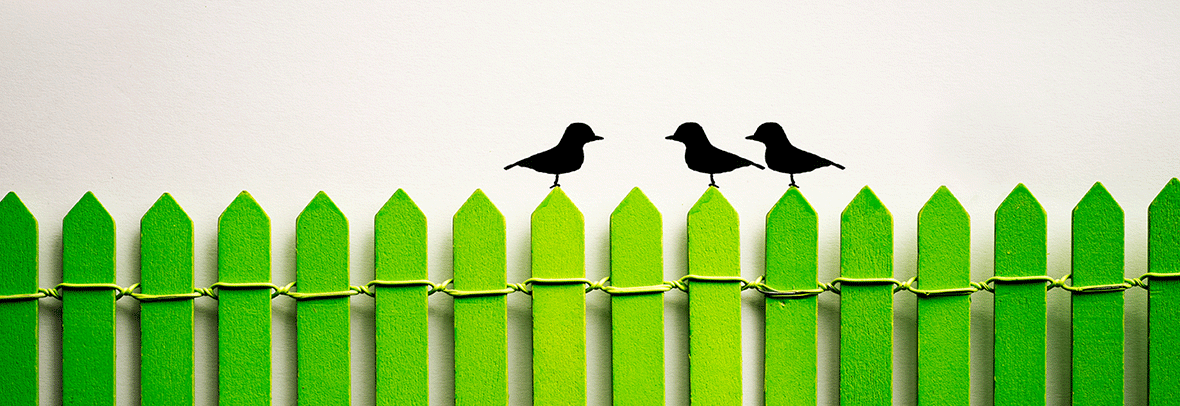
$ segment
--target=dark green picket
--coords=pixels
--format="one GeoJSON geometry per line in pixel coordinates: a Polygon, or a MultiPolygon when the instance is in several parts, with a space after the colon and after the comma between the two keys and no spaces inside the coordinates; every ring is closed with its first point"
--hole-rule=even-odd
{"type": "MultiPolygon", "coordinates": [[[[1123,401],[1123,389],[1124,295],[1122,291],[1075,293],[1071,295],[1073,341],[1071,385],[1073,405],[1121,405],[1123,401]]],[[[1072,227],[1072,282],[1074,287],[1116,285],[1124,283],[1124,217],[1122,210],[1100,182],[1095,184],[1073,210],[1072,227]]]]}
{"type": "MultiPolygon", "coordinates": [[[[116,291],[110,288],[88,289],[64,288],[62,292],[63,356],[62,373],[63,405],[92,406],[115,405],[115,307],[116,291]]],[[[63,219],[63,237],[62,268],[64,282],[78,284],[115,284],[115,225],[111,216],[91,192],[87,192],[63,219]]]]}
{"type": "MultiPolygon", "coordinates": [[[[1044,405],[1046,401],[1045,383],[1046,353],[1046,292],[1044,279],[1019,281],[996,282],[994,288],[994,404],[999,405],[1024,406],[1044,405]]],[[[1020,183],[995,211],[994,274],[999,278],[1047,276],[1046,217],[1044,209],[1024,185],[1020,183]]]]}
{"type": "MultiPolygon", "coordinates": [[[[811,296],[795,298],[765,298],[765,342],[764,401],[766,405],[817,405],[817,297],[811,296]]],[[[766,216],[766,285],[780,291],[795,291],[812,290],[817,287],[817,214],[797,188],[789,188],[766,216]]]]}
{"type": "MultiPolygon", "coordinates": [[[[193,303],[191,299],[141,302],[141,405],[190,405],[194,403],[193,303]]],[[[170,195],[165,192],[141,219],[141,292],[146,295],[163,295],[188,294],[193,292],[193,222],[170,195]]]]}
{"type": "MultiPolygon", "coordinates": [[[[331,297],[299,300],[297,304],[297,338],[298,404],[306,406],[347,405],[350,401],[349,297],[331,297]]],[[[299,293],[343,292],[349,289],[349,275],[348,224],[346,218],[324,192],[319,192],[300,214],[296,222],[296,280],[299,293]]]]}
{"type": "Polygon", "coordinates": [[[1180,405],[1180,359],[1175,352],[1175,345],[1180,342],[1180,280],[1180,228],[1180,181],[1173,178],[1156,197],[1149,207],[1148,216],[1148,272],[1155,274],[1172,274],[1167,277],[1149,278],[1149,299],[1148,306],[1149,348],[1148,367],[1149,403],[1153,405],[1180,405]]]}
{"type": "MultiPolygon", "coordinates": [[[[269,288],[255,286],[244,288],[223,288],[218,291],[218,351],[219,357],[218,380],[218,401],[221,406],[265,406],[271,404],[271,293],[269,288]]],[[[271,224],[268,216],[248,192],[242,191],[221,214],[218,221],[218,282],[245,285],[271,283],[271,224]]]]}
{"type": "MultiPolygon", "coordinates": [[[[0,338],[0,391],[8,404],[38,404],[38,304],[34,297],[25,299],[0,301],[0,338]]],[[[17,295],[35,295],[38,288],[38,226],[36,220],[16,194],[9,192],[0,202],[0,296],[17,295]]]]}

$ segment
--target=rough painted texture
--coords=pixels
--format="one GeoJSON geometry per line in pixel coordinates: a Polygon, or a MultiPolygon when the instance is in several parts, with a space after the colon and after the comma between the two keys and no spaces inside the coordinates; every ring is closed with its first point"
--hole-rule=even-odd
{"type": "MultiPolygon", "coordinates": [[[[663,293],[611,296],[611,322],[612,399],[615,406],[631,406],[662,405],[665,401],[664,370],[663,293]]],[[[611,285],[617,287],[655,286],[663,282],[662,239],[662,219],[658,210],[638,188],[633,188],[610,216],[610,239],[611,285]]]]}
{"type": "MultiPolygon", "coordinates": [[[[378,405],[428,405],[428,349],[427,288],[423,286],[375,287],[375,353],[376,401],[378,405]]],[[[427,225],[425,215],[403,190],[399,189],[375,216],[375,279],[392,281],[403,280],[427,280],[427,225]]]]}
{"type": "MultiPolygon", "coordinates": [[[[861,285],[857,284],[841,285],[840,306],[840,397],[842,405],[891,405],[892,396],[893,286],[886,284],[861,285]]],[[[841,276],[851,278],[893,278],[893,244],[892,215],[866,185],[845,209],[841,216],[841,243],[840,252],[841,276]]]]}
{"type": "MultiPolygon", "coordinates": [[[[970,405],[970,296],[919,296],[917,309],[918,337],[917,376],[917,400],[919,405],[970,405]]],[[[918,288],[924,290],[970,288],[970,220],[967,212],[944,185],[938,189],[918,213],[918,288]]]]}
{"type": "MultiPolygon", "coordinates": [[[[1176,355],[1175,347],[1180,340],[1180,277],[1149,279],[1149,300],[1148,304],[1149,324],[1149,346],[1148,393],[1150,405],[1180,405],[1180,357],[1176,355]]],[[[1173,178],[1151,203],[1148,212],[1148,271],[1152,273],[1180,273],[1180,181],[1173,178]]]]}
{"type": "MultiPolygon", "coordinates": [[[[242,406],[269,405],[271,401],[271,291],[266,288],[220,289],[218,295],[218,402],[224,406],[242,406]]],[[[271,283],[271,220],[249,193],[242,191],[218,218],[218,281],[230,283],[271,283]]]]}
{"type": "MultiPolygon", "coordinates": [[[[141,405],[190,405],[194,403],[193,372],[193,300],[141,302],[141,405]]],[[[141,293],[151,295],[184,294],[193,292],[193,226],[190,218],[170,195],[165,192],[141,219],[141,293]]]]}
{"type": "MultiPolygon", "coordinates": [[[[532,288],[533,364],[533,405],[577,405],[586,403],[585,340],[585,287],[581,284],[564,284],[558,285],[534,284],[532,288]]],[[[553,189],[532,214],[531,223],[531,261],[533,278],[581,278],[585,277],[584,256],[584,217],[559,187],[553,189]]]]}
{"type": "MultiPolygon", "coordinates": [[[[740,282],[691,281],[689,287],[689,350],[690,402],[695,405],[742,405],[740,282]]],[[[687,214],[688,254],[688,274],[704,276],[741,276],[738,214],[717,188],[709,187],[687,214]]]]}
{"type": "MultiPolygon", "coordinates": [[[[297,338],[298,404],[308,406],[349,405],[350,396],[349,301],[346,297],[300,300],[297,305],[297,338]]],[[[296,245],[297,287],[299,292],[308,293],[344,291],[349,289],[348,225],[345,217],[324,192],[319,192],[298,217],[296,224],[296,245]]]]}
{"type": "MultiPolygon", "coordinates": [[[[454,328],[455,406],[482,405],[508,405],[506,350],[506,297],[501,295],[458,297],[454,299],[454,328]]],[[[467,291],[503,289],[506,285],[506,263],[505,224],[503,216],[481,190],[476,190],[456,213],[453,220],[453,251],[454,289],[467,291]]]]}
{"type": "MultiPolygon", "coordinates": [[[[999,405],[1024,406],[1044,405],[1046,401],[1045,381],[1046,371],[1046,292],[1044,280],[1024,282],[999,282],[994,284],[994,404],[999,405]]],[[[1002,277],[1047,276],[1046,214],[1043,208],[1022,183],[1012,191],[995,212],[994,274],[1002,277]]]]}
{"type": "MultiPolygon", "coordinates": [[[[1074,405],[1121,405],[1123,401],[1123,347],[1124,333],[1123,318],[1124,296],[1122,291],[1098,293],[1075,293],[1071,295],[1073,348],[1072,353],[1072,401],[1074,405]]],[[[1124,212],[1100,183],[1096,183],[1074,209],[1072,221],[1072,281],[1074,286],[1088,286],[1118,284],[1123,283],[1124,265],[1124,212]]]]}
{"type": "MultiPolygon", "coordinates": [[[[34,405],[38,403],[38,304],[36,300],[0,302],[0,339],[0,390],[6,403],[34,405]]],[[[38,222],[15,193],[9,192],[0,202],[0,295],[35,294],[38,287],[38,222]]]]}
{"type": "MultiPolygon", "coordinates": [[[[764,401],[766,405],[817,405],[817,298],[812,296],[799,298],[765,298],[765,354],[764,401]]],[[[817,287],[817,214],[797,188],[790,188],[766,215],[766,285],[781,291],[808,290],[817,287]]]]}
{"type": "MultiPolygon", "coordinates": [[[[63,405],[94,406],[115,404],[115,291],[107,289],[96,290],[64,289],[62,293],[63,355],[62,373],[63,405]]],[[[87,192],[63,219],[62,264],[63,280],[67,283],[115,283],[115,232],[113,219],[92,193],[87,192]]]]}

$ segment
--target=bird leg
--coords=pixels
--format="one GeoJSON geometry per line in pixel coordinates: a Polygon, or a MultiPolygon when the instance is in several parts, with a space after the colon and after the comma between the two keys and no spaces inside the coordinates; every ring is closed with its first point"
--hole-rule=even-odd
{"type": "Polygon", "coordinates": [[[789,186],[792,187],[799,188],[799,187],[795,182],[794,177],[793,179],[793,174],[789,174],[791,179],[790,184],[789,186]]]}
{"type": "Polygon", "coordinates": [[[717,186],[714,180],[713,174],[710,174],[710,184],[707,186],[709,186],[720,189],[719,188],[718,184],[717,186]]]}
{"type": "Polygon", "coordinates": [[[558,183],[559,175],[555,175],[555,179],[554,183],[550,188],[550,189],[561,186],[558,183]]]}

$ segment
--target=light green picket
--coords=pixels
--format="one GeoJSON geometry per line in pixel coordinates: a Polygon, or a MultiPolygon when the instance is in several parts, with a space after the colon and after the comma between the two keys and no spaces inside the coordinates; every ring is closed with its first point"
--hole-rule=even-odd
{"type": "MultiPolygon", "coordinates": [[[[695,280],[689,282],[688,296],[689,308],[689,350],[690,402],[695,405],[742,405],[740,282],[695,280]]],[[[716,187],[710,187],[689,211],[687,217],[688,253],[688,271],[690,275],[709,277],[741,277],[738,214],[716,187]]]]}
{"type": "Polygon", "coordinates": [[[221,214],[218,221],[218,282],[239,285],[239,287],[218,289],[218,351],[219,357],[218,380],[218,401],[221,406],[265,406],[271,404],[271,293],[269,288],[251,284],[271,283],[271,224],[268,216],[248,192],[242,191],[221,214]]]}
{"type": "MultiPolygon", "coordinates": [[[[375,351],[376,401],[378,405],[428,405],[428,349],[427,290],[423,285],[413,286],[378,286],[374,288],[375,312],[375,351]]],[[[383,281],[427,280],[427,232],[425,215],[403,190],[399,189],[377,213],[374,220],[375,248],[375,279],[383,281]]]]}
{"type": "MultiPolygon", "coordinates": [[[[994,288],[994,404],[999,405],[1022,406],[1044,405],[1046,401],[1045,383],[1046,355],[1046,295],[1045,280],[1035,280],[996,282],[994,288]]],[[[1044,209],[1024,185],[1020,183],[995,211],[994,276],[1007,278],[1020,277],[1046,276],[1047,253],[1046,242],[1046,215],[1044,209]]]]}
{"type": "Polygon", "coordinates": [[[1180,271],[1180,182],[1173,177],[1152,202],[1148,211],[1148,272],[1155,274],[1173,274],[1169,277],[1149,278],[1148,326],[1149,330],[1148,384],[1149,388],[1148,398],[1151,405],[1180,405],[1180,359],[1175,352],[1175,345],[1180,342],[1180,301],[1180,279],[1176,278],[1180,271]]]}
{"type": "MultiPolygon", "coordinates": [[[[766,405],[817,405],[817,300],[815,296],[793,298],[765,297],[765,340],[764,401],[766,405]]],[[[766,216],[766,285],[780,291],[796,291],[811,290],[817,288],[817,214],[797,188],[789,188],[766,216]]]]}
{"type": "MultiPolygon", "coordinates": [[[[308,406],[349,405],[350,397],[349,301],[346,296],[299,300],[297,304],[297,338],[298,404],[308,406]]],[[[349,290],[349,273],[348,226],[346,218],[324,192],[319,192],[300,214],[296,222],[296,280],[299,293],[343,292],[349,290]]]]}
{"type": "MultiPolygon", "coordinates": [[[[507,385],[506,334],[507,313],[505,296],[491,294],[480,296],[456,297],[454,301],[454,330],[455,406],[482,405],[508,405],[507,385]]],[[[453,251],[454,289],[462,291],[504,290],[506,284],[506,254],[504,217],[481,190],[477,189],[456,213],[453,219],[453,251]]]]}
{"type": "MultiPolygon", "coordinates": [[[[63,405],[98,406],[115,404],[115,289],[96,287],[90,288],[64,288],[62,292],[62,322],[63,326],[62,357],[63,405]]],[[[75,284],[115,284],[115,225],[111,216],[92,193],[87,192],[63,219],[62,268],[64,282],[75,284]]]]}
{"type": "MultiPolygon", "coordinates": [[[[19,300],[0,301],[0,338],[0,390],[6,403],[28,405],[38,404],[38,301],[31,297],[19,300]]],[[[0,296],[15,295],[35,295],[38,288],[38,226],[36,220],[16,194],[10,191],[0,202],[0,296]]]]}
{"type": "MultiPolygon", "coordinates": [[[[917,387],[917,400],[919,405],[970,405],[970,295],[943,296],[919,296],[917,307],[917,387]]],[[[944,185],[939,188],[918,213],[918,262],[917,281],[920,291],[932,291],[970,288],[970,219],[963,207],[944,185]]]]}
{"type": "MultiPolygon", "coordinates": [[[[1075,293],[1071,294],[1073,347],[1072,354],[1072,404],[1077,405],[1121,405],[1123,401],[1123,384],[1124,296],[1122,291],[1075,293]]],[[[1122,284],[1124,271],[1124,219],[1122,210],[1101,183],[1095,183],[1073,210],[1072,227],[1072,280],[1074,287],[1122,284]]]]}
{"type": "Polygon", "coordinates": [[[532,286],[533,372],[533,405],[577,405],[586,403],[585,340],[585,289],[582,283],[546,283],[546,279],[584,278],[584,217],[558,186],[553,189],[532,214],[531,225],[531,253],[532,277],[537,281],[532,286]]]}
{"type": "MultiPolygon", "coordinates": [[[[640,294],[611,296],[611,321],[612,401],[615,406],[630,406],[663,405],[665,401],[664,387],[664,341],[663,294],[658,292],[640,294]]],[[[662,219],[658,210],[638,188],[633,188],[610,216],[610,239],[611,285],[618,288],[656,286],[663,282],[662,219]]]]}
{"type": "MultiPolygon", "coordinates": [[[[844,405],[891,405],[892,399],[893,285],[886,283],[862,283],[842,283],[840,301],[840,403],[844,405]]],[[[866,185],[845,209],[841,216],[840,260],[842,277],[860,279],[893,278],[893,248],[892,215],[866,185]]]]}
{"type": "MultiPolygon", "coordinates": [[[[193,303],[191,299],[141,302],[141,405],[190,405],[194,403],[193,372],[193,303]]],[[[170,194],[164,193],[141,219],[141,292],[146,295],[189,294],[193,292],[193,228],[192,221],[170,194]]]]}

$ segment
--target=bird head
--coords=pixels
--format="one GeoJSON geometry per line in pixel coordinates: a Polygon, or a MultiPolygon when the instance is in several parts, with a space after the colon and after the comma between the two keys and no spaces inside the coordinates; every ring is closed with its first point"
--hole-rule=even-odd
{"type": "Polygon", "coordinates": [[[594,134],[591,128],[585,123],[576,122],[570,124],[565,131],[560,142],[564,144],[576,144],[580,145],[594,141],[605,139],[594,134]]]}
{"type": "Polygon", "coordinates": [[[700,142],[709,143],[702,128],[698,123],[692,122],[686,122],[679,126],[673,135],[665,137],[667,139],[681,142],[687,144],[691,142],[700,142]]]}
{"type": "Polygon", "coordinates": [[[776,142],[777,141],[786,142],[789,146],[789,142],[782,127],[778,123],[770,122],[766,122],[758,127],[754,134],[744,138],[764,143],[776,142]]]}

